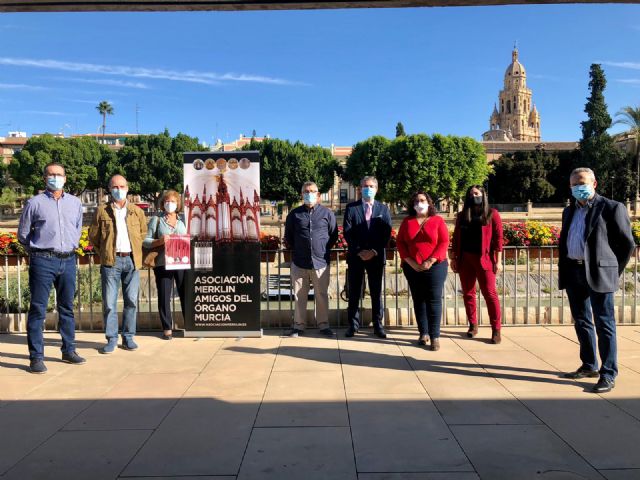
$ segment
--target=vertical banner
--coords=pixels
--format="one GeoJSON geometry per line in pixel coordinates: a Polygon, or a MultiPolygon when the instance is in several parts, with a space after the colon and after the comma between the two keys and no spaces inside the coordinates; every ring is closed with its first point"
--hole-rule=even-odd
{"type": "Polygon", "coordinates": [[[187,231],[191,236],[191,270],[186,272],[186,303],[185,336],[261,336],[260,319],[260,170],[259,153],[254,151],[241,152],[190,152],[184,154],[184,202],[187,231]]]}

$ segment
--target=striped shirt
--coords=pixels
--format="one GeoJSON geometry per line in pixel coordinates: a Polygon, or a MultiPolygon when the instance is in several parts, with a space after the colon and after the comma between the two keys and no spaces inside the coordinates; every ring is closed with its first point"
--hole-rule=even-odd
{"type": "Polygon", "coordinates": [[[585,239],[586,221],[587,214],[593,203],[592,200],[583,206],[576,202],[576,207],[569,229],[567,240],[568,258],[576,260],[584,260],[584,254],[586,238],[585,239]]]}

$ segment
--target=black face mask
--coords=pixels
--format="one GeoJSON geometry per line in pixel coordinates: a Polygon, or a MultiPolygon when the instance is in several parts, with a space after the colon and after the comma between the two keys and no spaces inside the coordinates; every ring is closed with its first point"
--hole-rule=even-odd
{"type": "Polygon", "coordinates": [[[483,197],[481,196],[474,196],[473,198],[472,196],[473,202],[476,205],[481,205],[483,201],[483,197]]]}

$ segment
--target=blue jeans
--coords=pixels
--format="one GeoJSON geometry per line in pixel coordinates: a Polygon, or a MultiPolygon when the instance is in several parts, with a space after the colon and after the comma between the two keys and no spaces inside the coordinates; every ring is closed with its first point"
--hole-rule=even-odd
{"type": "Polygon", "coordinates": [[[582,362],[582,367],[591,370],[598,370],[598,362],[596,356],[596,333],[601,363],[600,376],[608,380],[613,380],[618,375],[616,329],[614,313],[614,294],[594,292],[587,283],[584,265],[569,265],[568,269],[567,284],[566,288],[575,329],[580,345],[580,358],[582,362]]]}
{"type": "Polygon", "coordinates": [[[122,284],[124,305],[122,328],[122,337],[125,342],[131,340],[136,332],[137,300],[140,282],[139,273],[136,269],[131,256],[124,257],[116,256],[114,266],[101,266],[101,271],[103,306],[103,315],[105,326],[105,335],[108,341],[117,341],[118,333],[118,324],[117,303],[120,284],[122,284]]]}
{"type": "Polygon", "coordinates": [[[63,259],[55,257],[32,254],[29,267],[29,286],[31,296],[27,322],[27,337],[30,360],[44,359],[44,348],[43,327],[52,284],[56,290],[59,319],[59,329],[62,339],[62,353],[70,353],[75,351],[75,323],[73,311],[73,305],[76,288],[76,255],[63,259]]]}
{"type": "Polygon", "coordinates": [[[439,338],[442,313],[442,296],[448,270],[448,263],[446,260],[435,264],[428,270],[420,272],[415,271],[406,263],[402,264],[403,271],[407,279],[413,300],[415,314],[420,335],[428,335],[432,338],[439,338]]]}

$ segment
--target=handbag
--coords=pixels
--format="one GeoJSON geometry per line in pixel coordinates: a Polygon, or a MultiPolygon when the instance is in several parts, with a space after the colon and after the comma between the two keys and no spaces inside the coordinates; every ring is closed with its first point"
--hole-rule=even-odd
{"type": "MultiPolygon", "coordinates": [[[[156,263],[156,259],[158,255],[163,248],[162,246],[149,248],[143,247],[142,263],[143,267],[148,268],[154,268],[156,263]]],[[[157,234],[159,219],[156,215],[155,220],[156,220],[154,233],[153,236],[154,240],[157,239],[157,234]]]]}

